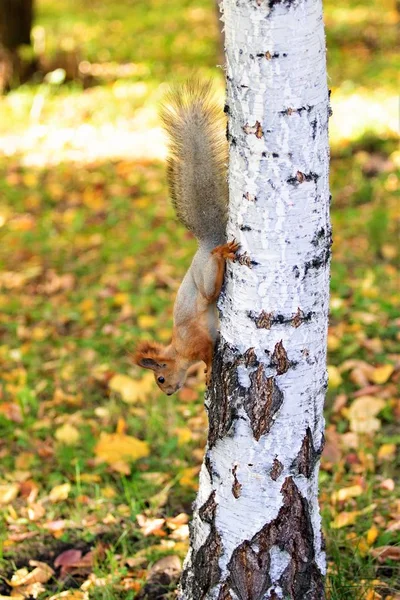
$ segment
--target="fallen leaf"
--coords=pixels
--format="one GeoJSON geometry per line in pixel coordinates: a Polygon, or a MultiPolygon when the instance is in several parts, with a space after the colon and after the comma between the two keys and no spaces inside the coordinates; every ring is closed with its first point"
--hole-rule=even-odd
{"type": "Polygon", "coordinates": [[[22,423],[23,419],[21,409],[19,405],[14,403],[9,402],[5,402],[0,404],[0,414],[4,415],[7,419],[16,423],[22,423]]]}
{"type": "Polygon", "coordinates": [[[345,501],[351,498],[357,497],[363,493],[363,488],[359,485],[356,485],[342,488],[337,491],[333,492],[331,496],[331,499],[333,503],[345,501]]]}
{"type": "Polygon", "coordinates": [[[383,399],[372,396],[363,396],[356,399],[352,404],[348,410],[348,416],[350,423],[350,428],[353,432],[366,434],[375,432],[380,428],[381,423],[375,416],[382,410],[385,405],[385,403],[383,399]]]}
{"type": "Polygon", "coordinates": [[[30,585],[36,583],[45,583],[54,575],[54,571],[50,566],[45,563],[31,560],[29,563],[29,565],[35,567],[30,573],[27,568],[18,569],[13,575],[9,583],[13,587],[17,587],[30,585]]]}
{"type": "Polygon", "coordinates": [[[63,552],[57,556],[54,562],[54,567],[56,568],[61,567],[60,574],[63,578],[68,571],[68,567],[73,565],[82,558],[82,551],[74,549],[70,549],[63,552]]]}
{"type": "Polygon", "coordinates": [[[360,513],[358,511],[344,512],[339,513],[331,523],[330,526],[333,529],[337,529],[345,527],[354,524],[356,520],[360,513]]]}
{"type": "Polygon", "coordinates": [[[155,518],[153,519],[145,517],[143,514],[139,514],[136,516],[140,529],[144,536],[153,535],[162,537],[166,535],[165,531],[161,530],[166,520],[162,518],[155,518]]]}
{"type": "Polygon", "coordinates": [[[340,374],[339,370],[336,366],[332,365],[328,365],[327,369],[328,373],[328,377],[329,387],[333,389],[337,388],[342,382],[342,378],[340,374]]]}
{"type": "Polygon", "coordinates": [[[53,488],[50,492],[49,497],[50,501],[54,503],[62,501],[67,499],[70,491],[71,487],[70,483],[66,483],[64,484],[58,485],[53,488]]]}
{"type": "Polygon", "coordinates": [[[121,460],[136,460],[148,456],[150,452],[147,442],[141,441],[136,438],[122,434],[110,434],[103,432],[101,432],[100,439],[94,449],[96,456],[102,459],[109,464],[116,463],[121,460]]]}
{"type": "Polygon", "coordinates": [[[58,441],[67,445],[71,445],[72,446],[76,445],[79,440],[79,432],[74,426],[69,424],[70,423],[66,423],[58,428],[55,432],[55,437],[58,441]]]}
{"type": "Polygon", "coordinates": [[[120,394],[123,401],[129,404],[133,404],[140,401],[144,401],[153,388],[154,378],[151,373],[144,374],[140,380],[136,380],[126,375],[120,374],[114,375],[109,382],[109,389],[120,394]]]}
{"type": "Polygon", "coordinates": [[[389,478],[387,478],[381,482],[379,487],[382,489],[389,491],[394,491],[395,487],[395,483],[393,479],[389,478]]]}
{"type": "Polygon", "coordinates": [[[0,485],[0,505],[10,504],[18,495],[20,487],[17,483],[10,484],[0,485]]]}
{"type": "Polygon", "coordinates": [[[89,600],[89,595],[87,591],[73,590],[67,590],[60,593],[54,595],[49,598],[49,600],[62,600],[66,598],[69,600],[89,600]]]}
{"type": "Polygon", "coordinates": [[[396,445],[392,443],[386,443],[381,446],[380,447],[378,451],[378,459],[382,461],[392,460],[395,456],[396,452],[396,445]]]}
{"type": "Polygon", "coordinates": [[[378,560],[381,564],[387,560],[400,561],[400,546],[382,546],[371,550],[371,555],[378,560]]]}
{"type": "Polygon", "coordinates": [[[152,566],[150,570],[149,575],[156,573],[166,573],[170,575],[178,575],[181,571],[181,562],[180,558],[176,555],[169,555],[160,559],[152,566]]]}
{"type": "Polygon", "coordinates": [[[374,525],[368,530],[366,539],[369,546],[373,545],[377,538],[379,534],[379,532],[378,528],[374,525]]]}
{"type": "Polygon", "coordinates": [[[394,370],[394,366],[389,364],[384,365],[374,369],[370,377],[371,381],[376,384],[383,384],[387,382],[392,374],[394,370]]]}

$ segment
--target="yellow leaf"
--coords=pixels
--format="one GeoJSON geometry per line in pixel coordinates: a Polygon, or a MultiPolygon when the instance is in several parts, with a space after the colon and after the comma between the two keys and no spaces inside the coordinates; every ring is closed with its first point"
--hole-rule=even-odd
{"type": "Polygon", "coordinates": [[[101,477],[99,474],[91,473],[81,473],[79,476],[80,481],[87,483],[98,483],[101,481],[101,477]]]}
{"type": "Polygon", "coordinates": [[[333,334],[328,334],[328,339],[327,337],[328,345],[328,349],[329,351],[333,351],[337,350],[340,346],[340,341],[338,337],[333,334]]]}
{"type": "Polygon", "coordinates": [[[109,464],[116,463],[122,460],[136,460],[148,456],[150,451],[147,443],[130,436],[122,434],[110,434],[102,432],[100,436],[100,439],[95,448],[95,454],[109,464]]]}
{"type": "Polygon", "coordinates": [[[193,435],[192,431],[188,428],[178,428],[174,431],[178,437],[178,446],[183,446],[185,445],[193,439],[193,435]]]}
{"type": "Polygon", "coordinates": [[[58,485],[53,488],[50,492],[49,497],[50,501],[54,503],[62,501],[67,499],[70,491],[71,487],[70,483],[66,483],[64,484],[58,485]]]}
{"type": "Polygon", "coordinates": [[[342,378],[339,371],[337,367],[332,365],[327,366],[329,380],[329,387],[334,389],[338,387],[342,382],[342,378]]]}
{"type": "Polygon", "coordinates": [[[54,595],[49,598],[49,600],[62,600],[66,598],[66,599],[71,600],[88,600],[89,596],[88,592],[86,591],[74,590],[67,590],[60,593],[54,595]]]}
{"type": "Polygon", "coordinates": [[[157,318],[153,316],[149,315],[140,315],[138,318],[138,325],[140,329],[148,329],[152,328],[156,325],[157,321],[157,318]]]}
{"type": "Polygon", "coordinates": [[[368,530],[367,535],[367,542],[369,546],[373,545],[377,538],[379,534],[379,532],[378,528],[374,525],[368,530]]]}
{"type": "Polygon", "coordinates": [[[394,366],[390,364],[385,365],[381,366],[374,369],[371,375],[371,381],[377,384],[382,384],[386,383],[392,374],[394,370],[394,366]]]}
{"type": "Polygon", "coordinates": [[[378,458],[382,461],[388,460],[392,460],[395,456],[396,452],[396,445],[393,443],[386,443],[381,446],[380,447],[378,451],[378,458]]]}
{"type": "Polygon", "coordinates": [[[9,584],[13,587],[28,586],[37,583],[45,583],[52,577],[54,573],[53,569],[46,564],[38,561],[30,561],[30,565],[34,567],[33,571],[29,572],[27,568],[23,568],[16,571],[13,575],[9,584]]]}
{"type": "Polygon", "coordinates": [[[120,374],[114,375],[109,382],[109,386],[111,390],[120,394],[123,401],[129,404],[145,400],[153,386],[154,378],[152,373],[147,373],[139,380],[135,380],[126,375],[120,374]]]}
{"type": "Polygon", "coordinates": [[[343,512],[339,513],[331,523],[330,526],[333,529],[337,529],[348,526],[354,524],[356,520],[359,515],[359,511],[353,511],[349,512],[343,512]]]}
{"type": "Polygon", "coordinates": [[[355,485],[344,488],[332,493],[332,502],[338,502],[345,501],[351,498],[357,497],[363,493],[363,488],[359,485],[355,485]]]}
{"type": "Polygon", "coordinates": [[[0,485],[0,505],[4,504],[5,505],[11,503],[18,495],[20,487],[17,483],[10,484],[0,485]]]}
{"type": "Polygon", "coordinates": [[[55,432],[55,436],[58,441],[64,443],[64,444],[73,446],[76,445],[79,440],[79,431],[73,426],[67,423],[64,424],[64,425],[58,428],[55,432]]]}
{"type": "Polygon", "coordinates": [[[198,478],[197,478],[200,468],[196,466],[197,467],[189,467],[182,470],[179,480],[179,483],[184,487],[188,487],[197,490],[198,486],[198,478]]]}
{"type": "Polygon", "coordinates": [[[374,417],[381,411],[385,405],[385,403],[383,399],[372,396],[361,396],[355,400],[348,410],[348,417],[350,421],[350,429],[357,433],[372,433],[380,428],[381,424],[379,420],[374,417]]]}

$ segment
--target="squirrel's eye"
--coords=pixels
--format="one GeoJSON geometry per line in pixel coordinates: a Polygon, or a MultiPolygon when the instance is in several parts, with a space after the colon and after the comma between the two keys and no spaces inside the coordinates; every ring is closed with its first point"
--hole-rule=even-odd
{"type": "Polygon", "coordinates": [[[162,384],[165,382],[165,378],[161,376],[159,377],[158,378],[158,382],[162,384]]]}

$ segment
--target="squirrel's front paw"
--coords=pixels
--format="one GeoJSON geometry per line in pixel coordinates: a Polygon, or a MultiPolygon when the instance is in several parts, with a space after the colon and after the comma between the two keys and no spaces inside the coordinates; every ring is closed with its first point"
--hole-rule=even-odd
{"type": "Polygon", "coordinates": [[[227,243],[216,247],[212,252],[212,254],[217,254],[226,260],[234,260],[237,251],[240,247],[240,244],[235,240],[227,243]]]}

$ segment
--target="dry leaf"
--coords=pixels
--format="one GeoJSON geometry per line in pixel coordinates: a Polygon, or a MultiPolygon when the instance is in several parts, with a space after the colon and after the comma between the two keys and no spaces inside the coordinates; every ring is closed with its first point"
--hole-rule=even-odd
{"type": "Polygon", "coordinates": [[[29,565],[35,567],[30,573],[27,568],[23,568],[16,571],[13,575],[9,583],[13,587],[27,586],[36,583],[45,583],[54,575],[54,571],[50,566],[45,563],[40,562],[31,560],[29,563],[29,565]]]}
{"type": "Polygon", "coordinates": [[[337,529],[348,526],[354,524],[356,520],[360,513],[359,511],[355,511],[347,512],[343,512],[339,513],[331,523],[330,526],[333,529],[337,529]]]}
{"type": "Polygon", "coordinates": [[[65,598],[69,600],[89,600],[89,595],[87,591],[73,590],[67,590],[60,593],[54,595],[49,598],[48,600],[64,600],[65,598]]]}
{"type": "Polygon", "coordinates": [[[21,409],[19,405],[14,403],[9,402],[5,402],[0,404],[0,414],[4,415],[7,419],[16,423],[22,423],[23,419],[21,409]]]}
{"type": "Polygon", "coordinates": [[[371,555],[375,558],[381,563],[387,560],[400,561],[400,546],[382,546],[371,550],[371,555]]]}
{"type": "Polygon", "coordinates": [[[136,460],[148,456],[150,451],[149,447],[147,443],[136,438],[122,434],[110,434],[102,432],[100,436],[100,439],[95,448],[95,452],[96,456],[102,459],[109,464],[112,464],[122,460],[136,460]]]}
{"type": "Polygon", "coordinates": [[[372,375],[371,373],[370,379],[373,383],[378,384],[383,384],[387,382],[392,374],[394,370],[394,366],[389,364],[384,365],[374,369],[372,375]]]}
{"type": "Polygon", "coordinates": [[[0,485],[0,505],[5,505],[11,503],[18,495],[20,488],[19,484],[15,483],[10,484],[0,485]]]}
{"type": "Polygon", "coordinates": [[[175,555],[169,555],[160,559],[152,566],[150,570],[149,575],[156,573],[165,573],[176,576],[181,572],[181,561],[179,557],[175,555]]]}
{"type": "Polygon", "coordinates": [[[377,538],[379,534],[379,532],[378,528],[374,525],[368,530],[366,539],[369,546],[373,545],[377,538]]]}
{"type": "Polygon", "coordinates": [[[329,387],[333,389],[337,388],[342,382],[342,378],[340,374],[339,370],[336,366],[332,365],[328,365],[327,369],[328,373],[328,377],[329,387]]]}
{"type": "Polygon", "coordinates": [[[363,493],[363,488],[359,485],[356,485],[342,488],[337,491],[332,493],[331,498],[333,503],[345,501],[351,498],[357,497],[363,493]]]}
{"type": "Polygon", "coordinates": [[[64,443],[64,444],[73,446],[76,445],[79,440],[79,431],[72,425],[67,423],[55,430],[55,438],[60,442],[64,443]]]}
{"type": "Polygon", "coordinates": [[[161,518],[155,518],[153,519],[145,517],[146,516],[142,514],[138,514],[136,517],[140,528],[144,536],[153,535],[161,536],[162,537],[167,534],[161,529],[165,522],[165,519],[161,518]]]}
{"type": "Polygon", "coordinates": [[[154,376],[150,373],[145,373],[140,380],[135,380],[128,376],[127,375],[119,374],[114,375],[109,382],[109,387],[111,390],[120,394],[123,401],[129,404],[132,404],[140,401],[144,401],[153,388],[154,376]]]}
{"type": "Polygon", "coordinates": [[[68,567],[73,565],[82,558],[82,551],[74,549],[70,549],[63,552],[57,556],[54,562],[54,567],[61,567],[60,574],[63,578],[68,571],[68,567]]]}
{"type": "Polygon", "coordinates": [[[391,460],[395,457],[396,451],[396,445],[392,443],[386,443],[381,446],[378,451],[378,459],[382,461],[391,460]]]}
{"type": "Polygon", "coordinates": [[[54,487],[50,492],[49,497],[50,501],[54,503],[62,501],[67,499],[70,491],[71,487],[70,483],[66,483],[54,487]]]}
{"type": "Polygon", "coordinates": [[[385,404],[383,399],[372,396],[362,396],[355,400],[348,410],[348,417],[350,421],[350,427],[353,432],[360,433],[372,433],[378,430],[382,424],[375,416],[382,410],[385,404]]]}

